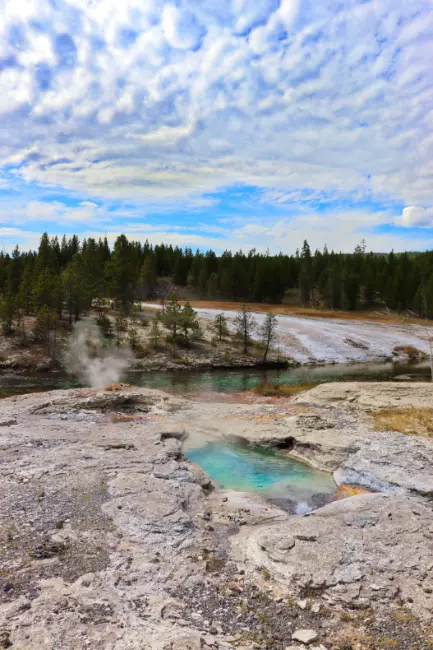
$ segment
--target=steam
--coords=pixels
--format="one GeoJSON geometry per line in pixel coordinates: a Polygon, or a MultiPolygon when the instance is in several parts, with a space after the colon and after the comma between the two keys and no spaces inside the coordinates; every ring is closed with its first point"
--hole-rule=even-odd
{"type": "Polygon", "coordinates": [[[120,381],[132,358],[132,353],[127,348],[116,348],[106,345],[98,327],[94,321],[79,321],[74,327],[64,358],[66,368],[68,373],[78,376],[83,384],[96,388],[104,388],[113,383],[120,381]]]}

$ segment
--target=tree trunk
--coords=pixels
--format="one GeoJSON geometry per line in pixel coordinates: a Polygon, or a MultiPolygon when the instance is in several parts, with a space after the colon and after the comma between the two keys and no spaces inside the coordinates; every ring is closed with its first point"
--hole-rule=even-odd
{"type": "Polygon", "coordinates": [[[265,363],[267,358],[268,353],[270,344],[270,336],[269,334],[266,342],[266,346],[263,359],[263,363],[265,363]]]}

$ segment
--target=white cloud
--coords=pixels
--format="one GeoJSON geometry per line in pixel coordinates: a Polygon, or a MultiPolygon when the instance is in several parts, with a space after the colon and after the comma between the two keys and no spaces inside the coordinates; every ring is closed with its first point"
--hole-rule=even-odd
{"type": "Polygon", "coordinates": [[[30,103],[32,96],[32,79],[29,72],[10,68],[0,71],[0,115],[9,113],[13,110],[18,110],[24,105],[30,103]]]}
{"type": "MultiPolygon", "coordinates": [[[[30,222],[34,222],[62,224],[66,226],[73,224],[82,224],[87,225],[90,223],[101,224],[111,221],[105,208],[99,206],[95,203],[90,201],[83,201],[75,206],[69,206],[59,201],[31,201],[27,202],[23,201],[17,203],[9,201],[8,203],[3,203],[0,209],[0,223],[5,223],[24,224],[30,222]]],[[[16,230],[12,227],[12,231],[16,230]]]]}
{"type": "MultiPolygon", "coordinates": [[[[279,204],[298,202],[325,193],[336,200],[355,195],[361,202],[384,198],[408,206],[395,222],[402,226],[428,227],[433,221],[428,206],[433,204],[433,67],[433,20],[424,0],[390,0],[301,2],[297,0],[172,0],[99,0],[93,3],[88,0],[3,0],[0,30],[0,111],[3,127],[0,134],[0,167],[12,166],[7,174],[31,183],[97,199],[99,205],[112,198],[141,202],[142,206],[192,205],[201,195],[232,184],[256,185],[279,204]]],[[[86,218],[103,221],[102,211],[85,205],[70,209],[55,204],[51,213],[84,224],[86,218]]],[[[343,229],[347,238],[358,237],[358,226],[349,217],[343,229]]],[[[49,215],[49,208],[34,206],[20,218],[33,220],[39,209],[49,215]]],[[[364,224],[372,228],[368,210],[361,216],[364,224]]],[[[341,226],[337,215],[328,219],[341,226]]]]}
{"type": "Polygon", "coordinates": [[[164,34],[168,42],[172,47],[183,50],[187,50],[196,47],[204,30],[199,26],[193,13],[184,8],[180,8],[170,4],[165,6],[162,15],[162,26],[164,34]]]}
{"type": "Polygon", "coordinates": [[[409,206],[404,208],[401,216],[396,218],[395,223],[398,225],[409,228],[417,227],[424,228],[433,228],[433,208],[426,208],[419,206],[409,206]]]}

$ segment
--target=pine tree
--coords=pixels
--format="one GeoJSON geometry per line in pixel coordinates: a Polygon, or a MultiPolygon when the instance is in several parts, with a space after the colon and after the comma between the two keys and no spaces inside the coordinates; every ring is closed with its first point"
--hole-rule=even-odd
{"type": "Polygon", "coordinates": [[[221,343],[224,337],[228,336],[229,332],[227,324],[227,319],[222,312],[215,317],[213,325],[216,335],[221,343]]]}
{"type": "Polygon", "coordinates": [[[32,308],[33,286],[33,271],[29,263],[25,268],[19,288],[18,295],[18,300],[19,304],[23,309],[25,314],[28,315],[30,314],[32,308]]]}
{"type": "Polygon", "coordinates": [[[33,330],[33,336],[35,341],[43,343],[47,346],[47,351],[53,354],[56,352],[57,340],[57,315],[56,311],[51,309],[45,304],[38,311],[36,315],[36,319],[33,330]]]}
{"type": "Polygon", "coordinates": [[[32,299],[37,311],[46,306],[51,309],[57,309],[59,305],[59,301],[60,293],[59,289],[60,281],[59,277],[50,267],[46,267],[38,274],[33,285],[33,295],[32,299]]]}
{"type": "Polygon", "coordinates": [[[140,259],[136,248],[127,239],[124,234],[117,238],[115,243],[114,250],[106,265],[106,276],[109,289],[112,296],[125,312],[129,311],[134,300],[137,282],[140,271],[140,259]]]}
{"type": "Polygon", "coordinates": [[[307,241],[305,239],[302,249],[300,262],[299,283],[299,288],[300,300],[303,305],[306,306],[310,305],[312,297],[313,284],[312,269],[312,258],[310,248],[307,241]]]}
{"type": "Polygon", "coordinates": [[[17,303],[16,299],[14,295],[11,291],[7,291],[3,297],[0,302],[0,318],[2,329],[4,335],[9,336],[14,333],[14,320],[17,314],[17,303]]]}
{"type": "Polygon", "coordinates": [[[200,338],[201,331],[196,310],[195,312],[188,301],[184,306],[180,313],[179,324],[183,334],[183,340],[185,344],[189,344],[191,337],[196,338],[200,338]]]}
{"type": "Polygon", "coordinates": [[[277,339],[277,319],[276,315],[272,313],[268,313],[263,324],[259,330],[260,339],[264,347],[263,363],[265,363],[267,358],[268,353],[271,347],[276,343],[277,339]]]}
{"type": "Polygon", "coordinates": [[[171,293],[161,316],[162,324],[170,331],[174,350],[176,349],[176,345],[178,333],[181,327],[182,308],[179,304],[175,293],[171,293]]]}
{"type": "Polygon", "coordinates": [[[88,286],[89,278],[85,271],[82,258],[76,254],[73,259],[68,265],[62,275],[62,289],[68,312],[70,327],[73,320],[77,322],[85,309],[89,307],[91,303],[88,286]]]}
{"type": "Polygon", "coordinates": [[[156,295],[156,285],[157,281],[156,270],[156,261],[153,253],[149,253],[145,259],[140,272],[139,283],[139,289],[138,289],[140,297],[144,300],[153,299],[156,295]]]}
{"type": "Polygon", "coordinates": [[[156,350],[160,345],[162,338],[162,334],[159,323],[159,318],[157,317],[152,320],[152,324],[150,330],[150,336],[149,334],[151,344],[156,350]]]}
{"type": "Polygon", "coordinates": [[[245,305],[242,306],[235,319],[236,334],[242,343],[244,355],[248,353],[248,347],[251,341],[251,338],[256,326],[256,321],[252,314],[251,310],[245,305]]]}
{"type": "Polygon", "coordinates": [[[215,300],[217,296],[218,288],[218,277],[217,273],[213,272],[209,276],[207,284],[207,295],[208,299],[213,300],[215,300]]]}

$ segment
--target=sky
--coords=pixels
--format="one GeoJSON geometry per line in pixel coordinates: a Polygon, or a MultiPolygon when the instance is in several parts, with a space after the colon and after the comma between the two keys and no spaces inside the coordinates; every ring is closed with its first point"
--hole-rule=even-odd
{"type": "Polygon", "coordinates": [[[433,250],[433,0],[111,0],[0,0],[0,246],[8,251],[17,243],[22,249],[36,248],[41,233],[116,237],[122,232],[137,240],[221,251],[228,249],[294,253],[306,238],[312,247],[350,251],[364,238],[369,251],[433,250]]]}

